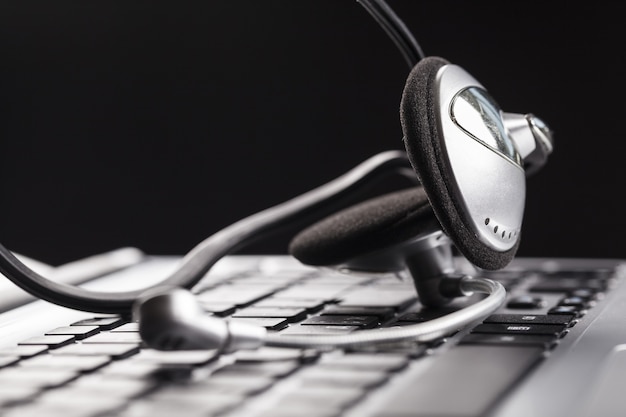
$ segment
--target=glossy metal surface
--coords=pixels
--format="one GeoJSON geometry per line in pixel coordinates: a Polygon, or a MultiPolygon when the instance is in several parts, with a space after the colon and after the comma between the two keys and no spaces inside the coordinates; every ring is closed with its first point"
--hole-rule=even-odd
{"type": "Polygon", "coordinates": [[[488,97],[483,86],[459,66],[446,64],[437,74],[439,120],[441,146],[445,154],[442,162],[452,188],[450,192],[461,205],[469,220],[468,224],[481,242],[498,251],[506,251],[514,247],[520,237],[525,201],[526,186],[524,169],[521,165],[521,157],[504,126],[501,112],[493,100],[488,97]]]}

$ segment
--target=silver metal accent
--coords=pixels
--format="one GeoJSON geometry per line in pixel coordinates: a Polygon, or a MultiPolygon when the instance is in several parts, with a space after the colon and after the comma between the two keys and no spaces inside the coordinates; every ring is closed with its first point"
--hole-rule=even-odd
{"type": "Polygon", "coordinates": [[[512,139],[507,133],[501,111],[496,103],[484,89],[475,87],[469,87],[457,93],[453,99],[450,110],[450,114],[454,122],[470,136],[495,151],[508,158],[513,162],[520,166],[522,165],[522,156],[518,152],[512,139]]]}
{"type": "MultiPolygon", "coordinates": [[[[267,333],[267,330],[263,327],[249,323],[234,321],[229,321],[228,324],[230,335],[230,339],[225,352],[233,352],[239,350],[253,350],[262,346],[267,333]]],[[[215,320],[223,320],[221,319],[215,318],[215,320]]]]}
{"type": "Polygon", "coordinates": [[[532,174],[544,165],[549,155],[553,150],[553,134],[549,127],[540,119],[532,114],[527,114],[503,113],[504,124],[522,157],[527,176],[532,174]]]}
{"type": "Polygon", "coordinates": [[[529,124],[538,143],[539,147],[541,147],[543,151],[549,154],[553,151],[553,134],[551,130],[543,120],[539,118],[532,114],[525,115],[529,122],[529,124]]]}
{"type": "Polygon", "coordinates": [[[535,137],[529,126],[527,115],[515,113],[506,113],[502,113],[504,125],[507,129],[511,138],[519,152],[520,156],[524,159],[536,149],[536,144],[535,137]]]}
{"type": "Polygon", "coordinates": [[[190,291],[180,288],[163,287],[149,290],[140,298],[136,302],[134,306],[134,319],[139,322],[139,332],[142,339],[149,347],[160,350],[215,350],[217,355],[239,349],[253,349],[261,346],[266,333],[266,328],[245,323],[231,323],[224,320],[206,315],[196,298],[190,291]]]}
{"type": "Polygon", "coordinates": [[[452,179],[452,187],[450,191],[461,204],[470,221],[468,225],[480,241],[496,251],[506,251],[514,247],[519,238],[524,212],[526,187],[525,172],[520,163],[521,157],[508,131],[504,126],[502,112],[488,95],[485,88],[461,67],[454,65],[445,65],[437,73],[437,84],[440,114],[441,147],[447,157],[442,161],[447,176],[452,179]]]}
{"type": "Polygon", "coordinates": [[[470,294],[474,292],[489,294],[485,298],[462,309],[449,313],[444,316],[421,323],[406,326],[357,331],[346,335],[324,335],[308,336],[276,334],[268,333],[264,343],[268,346],[326,349],[341,347],[347,347],[370,346],[375,343],[391,343],[411,341],[423,342],[435,340],[469,325],[476,324],[495,311],[502,305],[506,298],[506,291],[500,283],[488,279],[465,277],[460,280],[460,291],[470,294]]]}
{"type": "Polygon", "coordinates": [[[166,289],[159,293],[151,292],[136,305],[135,317],[139,320],[140,335],[148,346],[160,350],[197,350],[214,349],[216,358],[221,352],[231,352],[241,349],[254,349],[263,345],[270,346],[323,349],[336,347],[367,346],[376,343],[390,343],[408,341],[431,341],[437,339],[468,325],[476,324],[499,308],[506,298],[506,291],[500,283],[491,280],[466,276],[456,281],[460,292],[469,295],[474,292],[485,293],[487,297],[462,309],[430,321],[402,327],[365,330],[346,335],[329,335],[306,336],[274,334],[266,332],[265,328],[244,323],[227,322],[204,314],[197,299],[190,291],[178,288],[166,289]]]}
{"type": "Polygon", "coordinates": [[[547,157],[552,153],[554,144],[553,132],[551,130],[543,121],[543,120],[529,113],[526,117],[536,142],[536,149],[525,158],[525,163],[527,175],[529,175],[535,172],[544,165],[547,160],[547,157]]]}

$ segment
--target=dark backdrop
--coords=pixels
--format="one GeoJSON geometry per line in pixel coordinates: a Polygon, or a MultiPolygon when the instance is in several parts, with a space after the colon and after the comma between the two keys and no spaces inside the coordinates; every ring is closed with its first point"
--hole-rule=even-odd
{"type": "MultiPolygon", "coordinates": [[[[398,106],[408,67],[389,39],[355,0],[297,1],[218,1],[18,1],[0,3],[0,116],[1,242],[10,249],[54,264],[123,246],[135,246],[153,254],[182,254],[204,238],[236,220],[323,184],[379,151],[402,148],[398,106]]],[[[463,66],[482,82],[505,111],[534,113],[544,119],[556,132],[557,148],[546,168],[529,180],[521,256],[626,257],[623,192],[624,150],[623,24],[618,20],[622,7],[606,1],[588,2],[574,9],[570,2],[527,3],[523,9],[492,2],[388,0],[429,55],[438,55],[463,66]]],[[[245,252],[285,252],[287,232],[245,252]]]]}

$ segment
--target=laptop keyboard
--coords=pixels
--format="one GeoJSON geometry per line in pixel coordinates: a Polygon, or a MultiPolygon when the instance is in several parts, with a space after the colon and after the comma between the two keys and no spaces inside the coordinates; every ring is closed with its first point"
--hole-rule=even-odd
{"type": "MultiPolygon", "coordinates": [[[[58,327],[0,350],[0,414],[8,417],[29,415],[62,416],[201,416],[322,417],[371,415],[377,417],[394,415],[467,417],[486,416],[501,397],[535,368],[542,365],[575,327],[586,326],[587,313],[598,306],[620,278],[615,268],[550,268],[536,264],[480,274],[500,282],[508,289],[507,301],[499,311],[469,329],[462,329],[433,342],[384,344],[357,349],[326,351],[265,347],[252,351],[242,351],[216,358],[213,351],[160,352],[143,346],[135,323],[119,316],[99,315],[58,327]]],[[[281,272],[243,271],[231,275],[210,273],[194,290],[206,313],[226,320],[251,322],[279,334],[321,335],[342,334],[384,327],[404,326],[436,318],[478,300],[480,294],[460,299],[441,309],[426,309],[419,304],[412,283],[393,276],[347,276],[332,272],[290,267],[281,272]]]]}

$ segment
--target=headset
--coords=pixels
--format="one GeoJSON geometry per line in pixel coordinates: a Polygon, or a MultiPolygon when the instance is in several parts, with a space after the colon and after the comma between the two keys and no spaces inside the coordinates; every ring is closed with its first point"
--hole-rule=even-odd
{"type": "Polygon", "coordinates": [[[124,315],[138,321],[141,337],[148,346],[162,350],[191,349],[214,349],[217,355],[239,349],[253,349],[263,345],[306,348],[357,347],[380,343],[433,340],[481,320],[501,306],[507,295],[502,285],[492,280],[455,273],[453,262],[453,247],[479,270],[498,270],[509,264],[519,247],[526,192],[526,177],[541,168],[553,150],[553,131],[535,115],[503,112],[484,87],[461,67],[436,56],[426,56],[406,26],[383,0],[357,0],[382,28],[397,46],[410,68],[400,102],[400,116],[405,152],[392,150],[375,155],[339,177],[304,194],[233,223],[204,240],[183,257],[176,270],[161,282],[149,288],[122,292],[94,291],[49,280],[24,265],[11,251],[0,245],[0,272],[25,291],[39,298],[58,305],[83,311],[124,315]],[[218,319],[205,314],[191,291],[221,258],[282,229],[296,226],[302,227],[289,244],[289,253],[303,264],[346,271],[410,273],[421,303],[435,309],[458,297],[478,293],[487,295],[471,305],[428,322],[395,328],[363,330],[346,335],[310,336],[280,336],[266,332],[265,328],[218,319]],[[413,178],[414,185],[342,209],[344,202],[379,178],[392,174],[413,178]]]}

